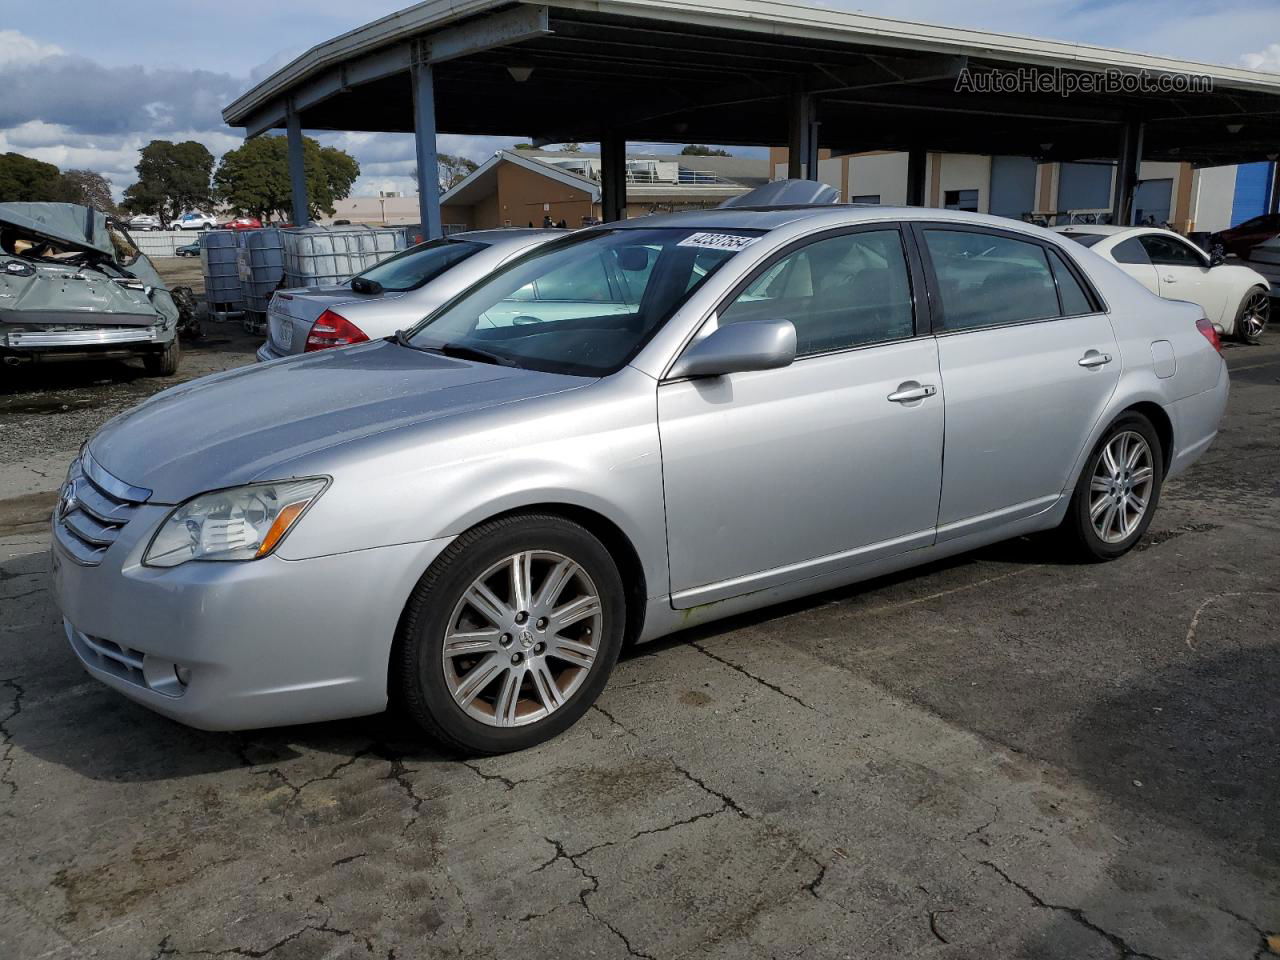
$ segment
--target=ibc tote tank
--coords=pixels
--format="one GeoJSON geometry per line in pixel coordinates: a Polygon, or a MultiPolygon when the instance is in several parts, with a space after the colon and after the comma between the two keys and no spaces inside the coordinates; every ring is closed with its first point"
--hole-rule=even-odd
{"type": "Polygon", "coordinates": [[[252,313],[265,315],[272,294],[280,285],[284,274],[281,232],[278,228],[257,229],[238,231],[238,257],[237,264],[246,310],[252,313]]]}
{"type": "Polygon", "coordinates": [[[238,271],[237,258],[238,242],[235,230],[203,231],[200,236],[200,254],[205,284],[206,301],[211,313],[224,313],[239,312],[244,307],[244,296],[238,271]]]}
{"type": "Polygon", "coordinates": [[[335,284],[373,266],[405,248],[405,237],[402,229],[359,226],[330,227],[312,226],[303,228],[289,228],[282,231],[286,285],[291,288],[335,284]]]}

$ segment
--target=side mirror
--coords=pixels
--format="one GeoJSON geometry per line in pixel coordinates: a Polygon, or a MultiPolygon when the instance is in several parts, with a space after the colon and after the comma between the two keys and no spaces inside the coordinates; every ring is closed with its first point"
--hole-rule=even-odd
{"type": "Polygon", "coordinates": [[[731,323],[719,328],[702,340],[687,348],[671,369],[668,379],[719,376],[731,373],[780,368],[790,365],[796,358],[797,338],[794,326],[788,319],[731,323]]]}
{"type": "Polygon", "coordinates": [[[1221,265],[1226,262],[1226,257],[1221,250],[1215,249],[1210,255],[1209,264],[1210,268],[1216,267],[1221,265]]]}

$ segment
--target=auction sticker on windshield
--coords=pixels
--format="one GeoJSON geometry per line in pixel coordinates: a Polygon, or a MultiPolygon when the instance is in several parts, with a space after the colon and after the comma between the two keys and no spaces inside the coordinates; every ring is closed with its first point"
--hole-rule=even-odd
{"type": "Polygon", "coordinates": [[[755,241],[759,237],[705,232],[698,232],[680,241],[677,245],[683,247],[695,247],[735,251],[741,250],[755,241]]]}

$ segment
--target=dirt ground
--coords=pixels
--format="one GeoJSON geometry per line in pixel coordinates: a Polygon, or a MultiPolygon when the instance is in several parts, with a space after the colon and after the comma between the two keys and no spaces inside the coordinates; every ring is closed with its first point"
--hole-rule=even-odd
{"type": "MultiPolygon", "coordinates": [[[[145,711],[86,676],[68,647],[47,589],[47,506],[74,448],[103,419],[162,385],[124,368],[62,373],[54,384],[5,385],[0,406],[0,837],[0,958],[242,956],[281,960],[519,956],[529,958],[986,958],[1257,960],[1280,951],[1280,334],[1260,346],[1228,348],[1234,386],[1221,436],[1199,465],[1167,485],[1149,535],[1131,555],[1105,566],[1066,563],[1045,539],[1028,539],[641,646],[621,661],[598,706],[562,738],[518,755],[463,763],[419,742],[389,717],[228,735],[195,732],[145,711]]],[[[254,342],[232,331],[210,330],[212,344],[189,351],[182,376],[248,361],[254,342]]]]}

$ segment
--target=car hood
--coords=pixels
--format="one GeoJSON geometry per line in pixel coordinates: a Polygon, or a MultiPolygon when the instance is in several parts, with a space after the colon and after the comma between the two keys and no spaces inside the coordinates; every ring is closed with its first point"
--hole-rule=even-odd
{"type": "Polygon", "coordinates": [[[385,340],[350,348],[331,350],[233,370],[171,388],[110,421],[90,442],[90,450],[97,463],[121,480],[152,490],[152,502],[177,503],[205,490],[290,476],[290,460],[358,439],[494,406],[577,388],[594,381],[585,378],[465,361],[411,349],[385,340]]]}

